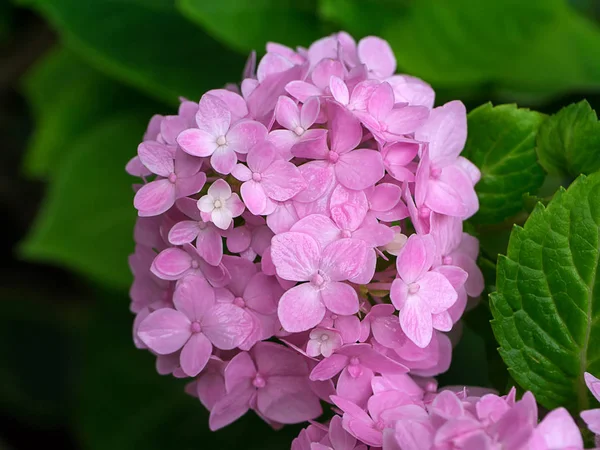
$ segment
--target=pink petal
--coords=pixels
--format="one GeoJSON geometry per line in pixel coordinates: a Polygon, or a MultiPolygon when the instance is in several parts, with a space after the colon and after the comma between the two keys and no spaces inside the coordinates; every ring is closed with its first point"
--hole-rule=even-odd
{"type": "Polygon", "coordinates": [[[150,176],[153,173],[145,167],[138,156],[135,156],[128,162],[125,168],[126,172],[130,175],[140,177],[150,176]]]}
{"type": "Polygon", "coordinates": [[[296,232],[286,232],[273,237],[271,247],[271,257],[279,276],[287,280],[300,281],[307,281],[317,272],[320,259],[320,249],[318,243],[311,237],[305,234],[296,232]]]}
{"type": "Polygon", "coordinates": [[[291,149],[292,155],[299,158],[314,159],[327,159],[329,153],[329,149],[327,145],[327,130],[323,129],[313,129],[305,131],[301,136],[296,136],[295,141],[291,149]]]}
{"type": "MultiPolygon", "coordinates": [[[[372,279],[375,273],[376,266],[377,260],[377,255],[375,250],[367,247],[366,252],[366,257],[362,266],[356,276],[352,277],[349,281],[356,284],[368,284],[372,279]]],[[[352,239],[354,240],[361,241],[366,244],[364,240],[358,239],[352,239]]]]}
{"type": "Polygon", "coordinates": [[[331,243],[338,239],[340,232],[339,228],[326,216],[321,214],[311,214],[299,220],[291,227],[291,231],[308,235],[314,239],[319,244],[320,248],[324,248],[331,243]]]}
{"type": "Polygon", "coordinates": [[[284,96],[280,96],[275,109],[275,118],[280,125],[289,130],[293,131],[300,126],[300,112],[297,105],[290,97],[284,96]]]}
{"type": "Polygon", "coordinates": [[[331,76],[329,83],[329,87],[332,94],[335,100],[339,103],[343,105],[348,105],[350,100],[348,88],[342,79],[336,76],[331,76]]]}
{"type": "Polygon", "coordinates": [[[237,217],[241,215],[244,211],[245,207],[239,196],[235,193],[225,201],[225,205],[228,210],[232,213],[232,217],[237,217]]]}
{"type": "Polygon", "coordinates": [[[169,232],[168,237],[170,243],[174,245],[181,245],[185,243],[189,243],[193,241],[197,237],[199,229],[198,222],[194,221],[181,221],[174,225],[169,232]]]}
{"type": "Polygon", "coordinates": [[[176,198],[175,186],[167,179],[160,179],[144,185],[137,192],[134,198],[134,206],[138,211],[138,215],[142,217],[155,216],[164,213],[172,207],[176,198]]]}
{"type": "Polygon", "coordinates": [[[343,339],[344,343],[355,343],[358,339],[360,332],[360,320],[354,314],[349,316],[344,316],[338,317],[335,321],[335,329],[339,331],[343,339]]]}
{"type": "Polygon", "coordinates": [[[356,191],[347,189],[342,186],[338,186],[333,192],[330,201],[330,212],[333,220],[341,230],[356,230],[363,221],[369,208],[368,202],[365,194],[361,191],[356,191]]]}
{"type": "Polygon", "coordinates": [[[374,219],[367,218],[363,223],[360,228],[355,231],[352,236],[353,238],[362,240],[372,247],[378,247],[383,246],[391,242],[394,237],[394,231],[389,227],[379,223],[374,219]]]}
{"type": "Polygon", "coordinates": [[[320,269],[333,281],[344,281],[355,277],[359,275],[364,265],[367,258],[367,248],[364,242],[360,240],[344,238],[333,242],[326,247],[323,251],[320,265],[320,269]]]}
{"type": "Polygon", "coordinates": [[[238,346],[247,339],[253,329],[254,323],[249,313],[242,308],[232,304],[216,304],[211,310],[206,313],[202,321],[202,331],[212,343],[216,347],[222,350],[230,350],[238,346]]]}
{"type": "Polygon", "coordinates": [[[197,204],[197,200],[190,198],[181,198],[176,201],[176,205],[179,210],[184,214],[190,218],[195,221],[201,221],[201,213],[198,208],[197,204]]]}
{"type": "Polygon", "coordinates": [[[335,102],[329,102],[327,106],[330,119],[330,128],[331,150],[341,154],[346,153],[355,148],[360,144],[362,137],[362,129],[359,120],[355,117],[353,113],[335,102]]]}
{"type": "Polygon", "coordinates": [[[252,234],[251,230],[246,226],[239,226],[228,232],[227,239],[227,247],[230,252],[235,253],[240,253],[249,248],[251,242],[252,234]]]}
{"type": "Polygon", "coordinates": [[[235,152],[245,154],[255,145],[265,139],[267,135],[267,130],[265,126],[259,122],[251,120],[241,120],[231,127],[226,137],[228,146],[234,150],[235,152]]]}
{"type": "Polygon", "coordinates": [[[318,397],[312,393],[308,384],[302,377],[276,376],[271,376],[267,379],[265,387],[257,391],[257,408],[259,412],[269,419],[282,424],[290,424],[303,422],[317,417],[321,415],[322,411],[318,397]]]}
{"type": "Polygon", "coordinates": [[[374,339],[380,344],[388,348],[400,348],[406,341],[406,337],[401,328],[397,316],[390,315],[386,317],[376,318],[372,320],[371,327],[374,339]]]}
{"type": "Polygon", "coordinates": [[[210,162],[215,171],[221,174],[228,174],[232,171],[235,166],[237,161],[237,157],[235,152],[233,148],[229,146],[219,146],[214,152],[211,157],[210,162]]]}
{"type": "Polygon", "coordinates": [[[299,166],[300,172],[306,183],[307,187],[295,196],[294,201],[305,203],[311,203],[325,195],[332,187],[335,182],[334,171],[334,167],[326,161],[312,161],[299,166]]]}
{"type": "Polygon", "coordinates": [[[339,282],[329,282],[321,291],[321,298],[323,303],[330,312],[341,315],[350,315],[358,313],[359,306],[358,297],[356,292],[350,285],[339,282]]]}
{"type": "Polygon", "coordinates": [[[335,415],[331,420],[329,424],[329,433],[328,433],[330,441],[334,449],[339,450],[354,450],[356,445],[356,439],[343,429],[342,422],[342,417],[335,415]]]}
{"type": "Polygon", "coordinates": [[[191,256],[186,252],[178,248],[169,248],[158,254],[152,263],[151,272],[161,279],[168,280],[178,280],[185,272],[191,268],[192,260],[191,256]]]}
{"type": "Polygon", "coordinates": [[[397,135],[405,135],[413,132],[419,128],[425,121],[429,115],[429,109],[422,106],[405,106],[403,107],[394,109],[386,116],[387,131],[392,134],[397,135]]]}
{"type": "Polygon", "coordinates": [[[359,190],[365,189],[373,185],[384,176],[385,170],[380,152],[372,150],[360,149],[341,155],[335,167],[335,173],[338,180],[341,184],[350,189],[359,190]]]}
{"type": "Polygon", "coordinates": [[[570,448],[575,449],[579,449],[583,448],[583,441],[580,431],[572,417],[566,409],[561,407],[549,412],[536,428],[536,431],[542,435],[549,448],[560,449],[565,449],[570,448]]]}
{"type": "Polygon", "coordinates": [[[255,376],[257,372],[257,369],[249,353],[247,352],[240,352],[232,358],[225,368],[224,375],[227,392],[235,389],[240,385],[252,380],[255,376]]]}
{"type": "Polygon", "coordinates": [[[300,124],[303,129],[307,130],[314,124],[316,120],[319,115],[320,109],[320,102],[319,97],[311,97],[306,101],[302,107],[300,115],[300,124]]]}
{"type": "Polygon", "coordinates": [[[433,108],[435,97],[435,93],[431,86],[418,78],[406,75],[397,75],[385,80],[393,86],[396,103],[403,102],[413,105],[425,106],[430,109],[433,108]]]}
{"type": "Polygon", "coordinates": [[[189,177],[178,177],[175,185],[176,189],[176,197],[181,198],[191,196],[196,194],[200,192],[204,185],[206,181],[206,174],[203,172],[199,172],[189,177]]]}
{"type": "Polygon", "coordinates": [[[208,131],[192,128],[193,129],[188,129],[179,134],[177,138],[177,142],[182,149],[188,154],[199,157],[211,156],[218,147],[215,136],[208,131]]]}
{"type": "Polygon", "coordinates": [[[291,375],[298,376],[303,376],[308,375],[308,369],[303,356],[285,346],[271,342],[260,342],[251,350],[259,372],[266,376],[287,376],[291,375]]]}
{"type": "Polygon", "coordinates": [[[331,379],[341,371],[349,362],[349,358],[344,355],[334,353],[334,354],[318,363],[313,369],[310,374],[310,379],[314,381],[323,381],[331,379]]]}
{"type": "Polygon", "coordinates": [[[278,308],[278,317],[284,329],[289,332],[301,332],[312,328],[318,324],[324,317],[326,309],[321,300],[320,293],[309,283],[305,283],[294,287],[284,293],[280,300],[278,308]]]}
{"type": "Polygon", "coordinates": [[[199,129],[210,133],[214,136],[222,136],[226,134],[230,126],[231,120],[231,115],[226,103],[214,95],[208,94],[204,94],[199,103],[199,108],[195,118],[199,129]]]}
{"type": "Polygon", "coordinates": [[[242,164],[236,164],[236,165],[232,170],[231,174],[238,180],[243,182],[246,181],[250,180],[252,177],[252,173],[249,168],[242,164]]]}
{"type": "Polygon", "coordinates": [[[292,62],[286,58],[276,53],[269,52],[262,58],[257,68],[257,77],[259,82],[263,82],[268,76],[284,72],[294,66],[292,62]]]}
{"type": "Polygon", "coordinates": [[[322,95],[321,90],[312,84],[302,81],[295,81],[297,80],[289,82],[285,87],[285,90],[293,97],[297,99],[302,102],[306,102],[309,97],[322,95]]]}
{"type": "Polygon", "coordinates": [[[260,215],[263,212],[267,205],[267,198],[261,182],[260,183],[251,180],[242,184],[241,191],[242,197],[246,206],[250,212],[256,215],[260,215]]]}
{"type": "Polygon", "coordinates": [[[394,94],[391,86],[387,83],[383,82],[376,87],[369,98],[367,105],[368,111],[375,121],[380,122],[384,121],[392,110],[394,105],[394,94]]]}
{"type": "Polygon", "coordinates": [[[338,380],[336,387],[337,395],[358,405],[366,405],[367,401],[372,394],[371,381],[374,375],[372,370],[366,367],[362,367],[358,376],[351,375],[347,368],[342,371],[338,380]]]}
{"type": "Polygon", "coordinates": [[[433,314],[438,314],[448,309],[457,299],[457,294],[453,287],[445,276],[437,272],[427,272],[418,281],[420,287],[417,294],[421,299],[427,303],[433,314]]]}
{"type": "Polygon", "coordinates": [[[144,141],[138,147],[138,155],[142,164],[153,173],[160,176],[167,177],[174,171],[174,155],[171,149],[164,145],[154,141],[144,141]]]}
{"type": "Polygon", "coordinates": [[[595,409],[591,410],[583,411],[579,414],[588,427],[590,431],[596,434],[600,434],[600,409],[595,409]]]}
{"type": "Polygon", "coordinates": [[[405,245],[401,250],[398,256],[396,264],[399,276],[408,284],[414,282],[430,269],[434,261],[436,255],[434,238],[430,235],[419,235],[415,234],[410,236],[405,245]]]}
{"type": "Polygon", "coordinates": [[[276,147],[270,141],[263,141],[255,145],[248,154],[246,159],[248,166],[253,172],[262,173],[270,167],[277,155],[276,147]]]}
{"type": "Polygon", "coordinates": [[[180,364],[184,373],[189,376],[194,377],[204,369],[211,355],[213,346],[204,334],[200,333],[197,333],[192,335],[182,349],[180,357],[180,364]]]}
{"type": "Polygon", "coordinates": [[[243,297],[248,307],[257,312],[267,315],[276,313],[277,309],[277,303],[283,292],[275,278],[261,272],[254,275],[248,283],[244,291],[243,297]]]}
{"type": "Polygon", "coordinates": [[[267,224],[274,233],[282,233],[291,229],[292,225],[299,220],[293,202],[287,201],[288,202],[279,203],[274,212],[267,217],[267,224]]]}
{"type": "Polygon", "coordinates": [[[390,45],[383,39],[374,36],[370,36],[362,39],[358,44],[357,50],[359,59],[361,63],[366,64],[370,71],[374,72],[380,77],[385,78],[390,76],[396,71],[396,60],[390,45]]]}
{"type": "Polygon", "coordinates": [[[313,69],[311,76],[313,82],[319,89],[324,89],[329,86],[329,81],[332,76],[343,77],[345,71],[342,63],[338,60],[326,58],[319,61],[313,69]]]}
{"type": "Polygon", "coordinates": [[[291,163],[279,160],[274,162],[263,174],[261,183],[265,192],[269,198],[278,201],[285,201],[290,199],[307,187],[307,185],[298,168],[291,163]]]}
{"type": "Polygon", "coordinates": [[[230,112],[232,121],[238,120],[244,117],[248,114],[247,106],[245,100],[238,94],[227,89],[213,89],[205,93],[217,97],[225,103],[227,107],[230,112]]]}
{"type": "Polygon", "coordinates": [[[196,243],[198,253],[208,264],[215,266],[219,264],[223,255],[223,244],[221,236],[215,227],[208,225],[206,227],[198,232],[196,243]]]}
{"type": "Polygon", "coordinates": [[[162,308],[151,313],[143,320],[138,329],[138,336],[150,349],[159,354],[164,355],[172,353],[180,349],[187,341],[191,337],[190,324],[190,320],[182,313],[173,309],[167,308],[162,308]]]}
{"type": "Polygon", "coordinates": [[[180,149],[175,150],[174,171],[178,178],[186,178],[195,175],[199,172],[201,168],[203,163],[203,159],[198,157],[192,156],[180,149]]]}
{"type": "Polygon", "coordinates": [[[230,424],[245,414],[249,409],[250,405],[250,401],[255,392],[255,390],[249,381],[239,385],[214,405],[209,418],[209,426],[211,431],[215,431],[230,424]]]}
{"type": "Polygon", "coordinates": [[[600,379],[599,379],[595,377],[591,374],[587,372],[584,373],[584,378],[587,386],[590,391],[599,402],[600,400],[600,379]]]}
{"type": "Polygon", "coordinates": [[[384,440],[383,445],[386,446],[388,436],[392,437],[390,441],[397,445],[397,450],[420,450],[424,448],[430,448],[433,444],[433,431],[427,423],[422,423],[417,421],[405,420],[399,420],[396,424],[393,432],[389,429],[384,430],[384,440]]]}
{"type": "Polygon", "coordinates": [[[425,302],[421,301],[417,296],[409,296],[399,313],[400,324],[402,329],[409,339],[411,339],[419,348],[424,348],[431,342],[433,331],[432,319],[431,312],[425,302]]]}
{"type": "Polygon", "coordinates": [[[276,148],[278,153],[283,159],[287,161],[291,160],[293,156],[291,152],[291,148],[299,141],[299,136],[295,132],[285,129],[281,130],[275,130],[270,132],[267,138],[276,148]]]}
{"type": "Polygon", "coordinates": [[[214,290],[204,278],[197,276],[189,276],[183,278],[178,282],[173,295],[173,302],[177,310],[186,315],[190,321],[201,321],[204,316],[213,306],[215,302],[215,295],[214,290]]]}
{"type": "Polygon", "coordinates": [[[434,329],[442,331],[447,332],[451,330],[454,322],[451,316],[448,311],[444,311],[437,314],[432,314],[432,323],[434,329]]]}
{"type": "Polygon", "coordinates": [[[429,119],[419,128],[415,134],[415,139],[429,143],[429,156],[436,168],[442,168],[449,164],[453,163],[459,155],[465,145],[467,134],[467,119],[465,106],[459,101],[453,101],[432,110],[429,119]]]}

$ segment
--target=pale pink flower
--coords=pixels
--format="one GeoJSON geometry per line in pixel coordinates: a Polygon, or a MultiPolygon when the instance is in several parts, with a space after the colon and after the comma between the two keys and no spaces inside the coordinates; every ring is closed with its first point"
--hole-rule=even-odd
{"type": "Polygon", "coordinates": [[[211,156],[211,166],[218,172],[224,174],[230,173],[237,160],[236,152],[244,155],[254,145],[266,137],[267,130],[261,123],[251,120],[242,120],[232,123],[233,115],[226,102],[213,94],[205,94],[199,102],[199,108],[196,118],[198,128],[191,128],[184,131],[177,137],[177,141],[183,150],[193,156],[206,157],[211,156]]]}
{"type": "Polygon", "coordinates": [[[247,312],[233,304],[216,304],[213,288],[203,278],[192,276],[181,281],[176,288],[173,299],[175,309],[165,308],[155,311],[147,316],[138,328],[138,336],[149,348],[161,355],[169,354],[181,349],[180,361],[182,370],[189,376],[195,376],[205,367],[212,352],[213,345],[219,349],[230,350],[242,343],[252,331],[253,322],[247,312]]]}
{"type": "Polygon", "coordinates": [[[351,239],[341,239],[333,242],[323,249],[316,240],[307,234],[295,232],[287,232],[275,236],[272,241],[271,256],[278,275],[284,279],[309,282],[291,288],[281,298],[278,309],[278,315],[284,329],[291,332],[305,331],[317,325],[324,318],[326,310],[343,315],[355,314],[358,310],[358,299],[355,289],[343,282],[358,275],[367,257],[367,247],[362,241],[351,239]]]}
{"type": "MultiPolygon", "coordinates": [[[[597,435],[600,436],[600,408],[596,409],[582,411],[580,415],[590,430],[597,435]]],[[[600,401],[600,380],[589,373],[587,371],[584,376],[587,387],[596,399],[596,400],[600,401]]]]}
{"type": "Polygon", "coordinates": [[[199,210],[207,215],[214,224],[220,229],[225,230],[231,225],[233,218],[240,216],[244,210],[244,205],[237,194],[232,192],[230,186],[223,179],[217,179],[209,188],[207,194],[199,199],[197,203],[199,210]]]}

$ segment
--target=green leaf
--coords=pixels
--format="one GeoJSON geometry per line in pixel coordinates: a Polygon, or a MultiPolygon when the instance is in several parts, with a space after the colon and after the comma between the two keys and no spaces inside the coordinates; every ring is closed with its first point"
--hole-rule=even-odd
{"type": "Polygon", "coordinates": [[[407,14],[382,31],[382,36],[390,42],[396,54],[399,67],[404,71],[423,78],[437,87],[470,87],[493,83],[501,87],[533,91],[541,95],[566,91],[587,86],[597,86],[600,78],[600,60],[596,57],[600,52],[600,32],[589,21],[570,10],[563,0],[500,0],[484,2],[477,0],[421,0],[412,2],[407,14]],[[557,58],[561,60],[561,64],[556,64],[557,58]]]}
{"type": "Polygon", "coordinates": [[[68,151],[68,157],[55,173],[43,206],[28,236],[21,246],[21,254],[28,259],[48,262],[61,265],[108,285],[127,289],[132,279],[127,264],[127,256],[133,249],[132,233],[135,220],[135,211],[132,204],[133,192],[131,188],[133,179],[125,173],[124,167],[129,158],[133,155],[146,127],[149,115],[142,111],[137,113],[126,113],[112,117],[100,123],[72,143],[73,148],[68,151]]]}
{"type": "Polygon", "coordinates": [[[233,48],[244,53],[253,50],[263,52],[267,42],[275,42],[284,44],[294,48],[299,45],[308,46],[313,41],[321,37],[318,20],[315,14],[317,0],[300,1],[294,0],[223,0],[217,1],[195,0],[177,0],[178,7],[187,16],[198,23],[214,36],[233,48]]]}
{"type": "Polygon", "coordinates": [[[536,192],[544,181],[544,172],[537,162],[535,147],[535,141],[538,130],[545,117],[542,114],[525,109],[520,109],[513,105],[502,105],[494,107],[489,103],[481,106],[470,112],[468,116],[468,127],[469,131],[464,156],[471,160],[481,171],[481,179],[476,187],[480,203],[480,211],[471,219],[475,223],[499,223],[520,211],[523,206],[523,194],[536,192]]]}
{"type": "Polygon", "coordinates": [[[532,391],[540,403],[549,409],[563,405],[575,413],[590,407],[590,396],[583,380],[584,371],[600,374],[600,271],[600,172],[587,177],[582,175],[566,191],[562,187],[545,209],[540,203],[522,228],[516,226],[512,233],[507,255],[499,258],[497,274],[497,292],[490,295],[493,317],[492,326],[500,347],[500,352],[512,376],[524,389],[532,391]]]}
{"type": "Polygon", "coordinates": [[[600,123],[595,112],[586,100],[576,103],[562,109],[556,114],[550,117],[540,128],[537,139],[537,150],[540,163],[548,173],[567,176],[575,177],[582,173],[589,174],[600,169],[600,123]]]}
{"type": "Polygon", "coordinates": [[[227,82],[239,79],[245,59],[240,55],[230,52],[180,15],[170,0],[121,0],[86,2],[78,0],[21,0],[37,9],[52,22],[63,38],[66,45],[95,67],[157,97],[175,104],[180,95],[196,100],[207,90],[219,87],[227,82]]]}
{"type": "Polygon", "coordinates": [[[406,10],[410,0],[321,0],[319,3],[319,14],[325,19],[339,24],[356,38],[361,38],[368,35],[379,35],[383,29],[394,24],[402,15],[406,10]]]}
{"type": "Polygon", "coordinates": [[[105,117],[124,110],[139,109],[140,105],[148,105],[149,101],[140,94],[113,81],[84,63],[70,51],[63,49],[57,49],[49,54],[28,73],[23,83],[25,92],[34,113],[36,125],[24,161],[25,172],[31,177],[42,178],[51,178],[73,147],[70,143],[89,130],[105,117]]]}
{"type": "Polygon", "coordinates": [[[278,450],[289,447],[292,439],[299,433],[299,426],[286,426],[283,430],[276,432],[251,412],[223,430],[211,432],[208,427],[208,414],[200,402],[184,392],[184,386],[189,380],[179,380],[169,376],[161,376],[156,373],[154,356],[148,350],[139,350],[134,347],[131,336],[133,317],[128,311],[127,300],[117,296],[117,301],[104,295],[90,312],[89,321],[81,338],[81,350],[83,357],[82,371],[74,390],[77,396],[77,410],[74,418],[85,450],[128,450],[135,449],[156,450],[173,449],[192,450],[202,448],[266,450],[278,450]]]}

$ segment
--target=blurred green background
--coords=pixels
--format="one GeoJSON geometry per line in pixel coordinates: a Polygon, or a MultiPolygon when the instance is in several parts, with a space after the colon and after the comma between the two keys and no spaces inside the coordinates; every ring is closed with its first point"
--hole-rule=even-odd
{"type": "MultiPolygon", "coordinates": [[[[135,218],[130,179],[122,168],[133,155],[151,114],[175,112],[179,96],[197,100],[205,90],[238,81],[248,52],[255,48],[260,56],[267,40],[300,46],[341,29],[359,38],[373,33],[389,40],[397,56],[399,71],[424,78],[438,91],[438,104],[459,97],[471,109],[485,102],[516,103],[548,113],[586,97],[593,108],[600,106],[600,0],[25,0],[14,2],[0,0],[0,216],[3,223],[0,331],[0,448],[20,450],[48,446],[64,449],[198,449],[206,447],[273,450],[288,448],[299,427],[273,432],[252,414],[219,433],[208,432],[207,416],[199,402],[183,393],[184,382],[155,374],[153,357],[132,347],[127,292],[131,279],[127,266],[135,218]]],[[[504,389],[509,381],[496,352],[488,321],[489,313],[484,304],[467,315],[452,368],[440,380],[442,384],[480,384],[504,389]]],[[[493,242],[483,242],[487,284],[493,286],[493,262],[510,229],[500,230],[493,242]]]]}

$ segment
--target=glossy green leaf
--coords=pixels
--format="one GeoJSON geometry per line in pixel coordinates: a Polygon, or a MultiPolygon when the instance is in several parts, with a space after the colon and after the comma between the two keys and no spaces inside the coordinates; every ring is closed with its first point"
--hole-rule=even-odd
{"type": "Polygon", "coordinates": [[[170,0],[121,0],[86,2],[78,0],[20,0],[26,4],[30,4],[48,18],[64,39],[65,44],[95,67],[157,97],[175,104],[180,96],[197,99],[207,90],[219,87],[230,81],[238,81],[245,61],[243,56],[230,52],[180,15],[170,0]]]}
{"type": "Polygon", "coordinates": [[[68,151],[69,156],[55,173],[42,208],[28,236],[21,246],[21,253],[25,258],[61,265],[105,284],[127,289],[132,279],[127,265],[127,256],[133,249],[133,228],[135,220],[135,211],[132,204],[133,194],[131,186],[134,181],[124,170],[124,166],[134,153],[146,127],[149,115],[142,111],[137,113],[126,113],[112,117],[98,124],[70,145],[74,147],[68,151]]]}
{"type": "Polygon", "coordinates": [[[550,409],[562,405],[576,413],[590,406],[590,397],[583,379],[584,371],[600,374],[600,358],[598,352],[600,338],[600,172],[587,177],[582,175],[565,191],[562,187],[545,209],[539,203],[523,227],[515,227],[511,236],[507,256],[498,258],[497,291],[490,296],[493,316],[492,326],[500,347],[500,352],[512,376],[524,389],[533,391],[539,403],[550,409]]]}
{"type": "Polygon", "coordinates": [[[479,0],[421,0],[412,2],[407,14],[382,31],[382,36],[390,41],[398,59],[398,65],[404,71],[423,78],[438,87],[471,87],[490,82],[505,88],[529,90],[529,94],[555,93],[600,83],[600,60],[596,57],[600,52],[600,33],[591,22],[569,9],[564,0],[500,0],[484,2],[479,0]]]}
{"type": "Polygon", "coordinates": [[[544,119],[542,114],[525,109],[520,109],[513,105],[502,105],[494,107],[489,103],[481,106],[470,112],[468,116],[468,139],[463,155],[472,161],[481,171],[482,176],[476,188],[480,203],[480,210],[471,220],[476,223],[499,223],[520,211],[523,206],[523,194],[536,192],[544,181],[544,172],[537,162],[535,143],[537,132],[544,119]]]}
{"type": "Polygon", "coordinates": [[[267,42],[275,42],[284,44],[294,48],[299,45],[307,46],[315,40],[321,38],[321,30],[315,13],[317,0],[298,1],[294,0],[223,0],[217,1],[195,0],[177,0],[178,6],[182,12],[192,20],[196,21],[214,36],[233,48],[246,53],[252,50],[263,52],[267,42]]]}
{"type": "Polygon", "coordinates": [[[71,52],[65,49],[57,49],[49,54],[28,73],[24,81],[24,89],[35,117],[35,126],[24,161],[25,172],[30,176],[50,179],[73,147],[71,143],[106,117],[125,110],[139,109],[140,105],[148,105],[150,102],[140,94],[117,83],[92,68],[71,52]]]}
{"type": "Polygon", "coordinates": [[[548,173],[576,177],[581,173],[588,174],[600,169],[600,123],[595,112],[586,100],[566,107],[548,119],[540,128],[537,139],[537,150],[540,163],[548,173]]]}

